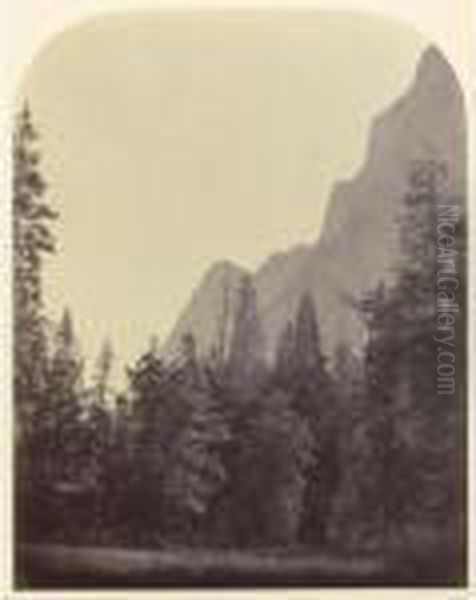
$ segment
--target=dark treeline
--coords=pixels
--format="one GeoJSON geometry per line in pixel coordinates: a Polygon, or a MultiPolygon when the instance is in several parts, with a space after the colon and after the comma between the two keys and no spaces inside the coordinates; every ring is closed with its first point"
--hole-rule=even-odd
{"type": "Polygon", "coordinates": [[[455,204],[455,199],[445,197],[444,170],[436,161],[419,162],[410,169],[404,213],[398,224],[401,258],[391,281],[352,302],[366,326],[366,342],[360,352],[342,345],[331,358],[323,354],[319,328],[320,315],[311,295],[305,292],[284,329],[273,360],[266,359],[252,278],[244,277],[237,294],[231,338],[207,357],[199,356],[193,335],[184,336],[181,353],[173,361],[162,358],[154,342],[127,370],[127,386],[110,407],[109,376],[114,353],[106,343],[98,362],[92,387],[83,382],[84,362],[69,311],[53,329],[47,320],[41,292],[42,263],[46,254],[55,251],[50,225],[56,217],[44,200],[45,186],[39,168],[36,136],[27,107],[19,116],[14,145],[16,491],[16,524],[18,541],[145,547],[171,545],[234,547],[335,548],[345,551],[414,550],[416,543],[458,550],[463,542],[464,517],[465,387],[465,234],[463,217],[456,222],[459,281],[454,327],[456,333],[455,388],[445,395],[437,394],[438,345],[437,341],[440,258],[436,234],[438,204],[455,204]]]}

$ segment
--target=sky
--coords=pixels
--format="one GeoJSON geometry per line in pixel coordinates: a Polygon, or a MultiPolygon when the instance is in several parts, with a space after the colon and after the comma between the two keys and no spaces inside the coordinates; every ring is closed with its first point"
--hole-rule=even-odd
{"type": "Polygon", "coordinates": [[[27,96],[41,140],[43,170],[50,187],[49,199],[62,216],[55,229],[59,253],[48,263],[45,275],[47,305],[55,319],[66,304],[72,310],[84,353],[92,363],[105,336],[112,340],[118,359],[118,369],[141,354],[152,334],[164,341],[201,278],[215,260],[229,259],[253,270],[270,254],[319,237],[330,192],[336,181],[351,177],[363,163],[371,120],[407,90],[426,42],[410,30],[381,19],[329,13],[297,16],[251,13],[247,15],[157,14],[102,18],[65,30],[37,56],[24,81],[21,96],[27,96]]]}

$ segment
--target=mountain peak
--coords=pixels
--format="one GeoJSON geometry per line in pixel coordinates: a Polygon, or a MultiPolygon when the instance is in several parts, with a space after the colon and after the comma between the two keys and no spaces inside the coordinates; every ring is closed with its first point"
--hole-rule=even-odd
{"type": "Polygon", "coordinates": [[[431,68],[435,67],[437,68],[450,66],[443,53],[439,49],[436,45],[429,45],[423,52],[420,61],[420,68],[431,68]]]}
{"type": "Polygon", "coordinates": [[[164,354],[173,355],[179,351],[183,334],[193,334],[197,343],[197,351],[200,356],[209,356],[216,345],[225,319],[227,328],[234,313],[237,291],[243,281],[243,277],[252,275],[248,270],[229,260],[221,260],[214,263],[206,272],[200,283],[193,293],[191,299],[171,333],[164,347],[164,354]]]}
{"type": "Polygon", "coordinates": [[[229,260],[221,260],[214,263],[205,274],[204,280],[210,283],[211,282],[217,280],[221,280],[226,279],[231,277],[242,276],[250,274],[248,270],[241,266],[229,260]]]}
{"type": "Polygon", "coordinates": [[[434,44],[426,48],[421,57],[417,69],[417,73],[416,80],[421,84],[432,87],[434,84],[460,90],[460,85],[454,69],[446,57],[434,44]]]}

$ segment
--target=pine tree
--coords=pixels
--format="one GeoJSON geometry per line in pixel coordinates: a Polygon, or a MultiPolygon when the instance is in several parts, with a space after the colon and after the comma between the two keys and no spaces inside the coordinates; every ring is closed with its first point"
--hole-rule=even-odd
{"type": "Polygon", "coordinates": [[[73,320],[69,309],[65,309],[56,336],[55,347],[47,380],[47,389],[48,403],[43,418],[50,424],[49,435],[53,444],[55,464],[59,470],[57,476],[66,480],[75,481],[80,477],[86,465],[83,430],[80,420],[82,410],[81,406],[83,363],[73,324],[73,320]]]}
{"type": "Polygon", "coordinates": [[[306,509],[304,498],[311,470],[315,468],[314,439],[308,421],[292,408],[292,398],[284,391],[277,389],[269,389],[256,398],[241,417],[238,442],[234,447],[233,492],[234,497],[231,512],[234,527],[233,537],[237,544],[247,546],[292,546],[297,544],[306,509]]]}
{"type": "Polygon", "coordinates": [[[49,398],[56,408],[60,410],[63,405],[70,405],[78,403],[81,390],[83,366],[83,362],[80,351],[74,328],[73,319],[70,311],[67,307],[63,313],[56,335],[55,346],[49,374],[48,386],[49,398]]]}
{"type": "Polygon", "coordinates": [[[146,477],[156,475],[162,471],[164,460],[164,450],[162,446],[163,442],[157,434],[157,429],[159,425],[157,417],[158,407],[161,400],[161,393],[166,374],[165,367],[158,355],[156,345],[153,341],[149,350],[139,358],[134,366],[128,370],[129,383],[132,397],[132,422],[134,439],[133,443],[136,462],[140,463],[146,477]]]}
{"type": "Polygon", "coordinates": [[[327,359],[322,352],[320,336],[315,307],[312,296],[306,292],[301,299],[296,318],[295,348],[294,403],[298,411],[308,422],[313,436],[314,446],[314,458],[305,492],[303,517],[301,525],[301,537],[304,542],[315,545],[322,543],[326,538],[330,512],[338,481],[338,450],[336,430],[337,426],[337,407],[333,385],[327,367],[327,359]]]}
{"type": "Polygon", "coordinates": [[[85,475],[83,479],[84,483],[92,489],[92,514],[90,520],[92,526],[91,530],[93,541],[97,543],[106,538],[108,519],[108,511],[110,502],[108,485],[109,481],[107,471],[110,467],[110,452],[114,450],[112,443],[112,418],[102,402],[94,402],[89,408],[88,418],[83,430],[84,440],[85,475]]]}
{"type": "Polygon", "coordinates": [[[436,212],[438,203],[449,204],[455,201],[445,196],[444,185],[445,169],[433,160],[414,165],[410,175],[404,213],[399,223],[401,235],[401,259],[391,285],[381,286],[359,305],[368,328],[365,371],[367,386],[366,392],[368,415],[356,429],[354,437],[355,467],[360,474],[355,477],[355,498],[361,514],[349,524],[354,533],[362,528],[361,539],[374,537],[375,543],[387,548],[396,543],[406,544],[414,549],[418,540],[414,535],[437,535],[441,529],[454,527],[455,517],[450,498],[455,496],[457,485],[449,467],[449,456],[453,462],[453,472],[457,464],[453,449],[458,446],[459,430],[449,424],[459,420],[458,413],[462,408],[456,401],[443,404],[437,399],[436,374],[438,349],[434,337],[437,320],[437,227],[436,212]]]}
{"type": "Polygon", "coordinates": [[[196,389],[187,391],[190,412],[187,422],[179,432],[168,458],[165,479],[165,491],[172,518],[167,520],[175,525],[179,529],[172,534],[178,534],[193,543],[199,537],[207,534],[206,525],[210,523],[207,518],[212,504],[226,482],[227,476],[222,457],[222,448],[229,440],[229,431],[226,421],[212,398],[204,391],[196,389]]]}
{"type": "Polygon", "coordinates": [[[197,357],[194,337],[190,334],[185,336],[182,341],[182,353],[183,359],[174,391],[174,402],[181,405],[183,417],[175,437],[170,446],[165,470],[164,489],[167,506],[166,519],[169,524],[168,531],[169,535],[185,539],[190,543],[206,540],[210,541],[213,536],[213,524],[211,520],[211,512],[216,501],[227,480],[227,473],[223,458],[224,450],[230,439],[230,431],[223,408],[213,395],[207,384],[207,380],[197,357]]]}
{"type": "Polygon", "coordinates": [[[54,242],[50,227],[51,223],[57,216],[44,200],[47,187],[40,169],[40,154],[37,148],[38,135],[33,125],[29,108],[26,103],[17,118],[13,141],[13,225],[14,247],[14,379],[15,403],[19,438],[24,433],[31,433],[32,417],[44,399],[47,367],[47,348],[42,283],[42,275],[45,256],[54,252],[54,242]]]}
{"type": "Polygon", "coordinates": [[[386,353],[387,362],[379,369],[386,383],[386,392],[388,433],[385,454],[385,474],[389,480],[391,474],[401,479],[405,473],[405,484],[396,484],[396,478],[386,482],[386,525],[390,536],[395,529],[402,530],[402,523],[419,522],[420,526],[431,513],[436,514],[437,503],[441,503],[440,511],[444,511],[444,491],[440,485],[427,487],[427,479],[439,479],[437,462],[444,463],[444,457],[440,456],[442,427],[445,417],[436,401],[436,379],[435,374],[437,350],[433,337],[437,313],[436,297],[437,265],[437,205],[441,199],[443,181],[445,175],[443,166],[436,162],[429,161],[415,165],[410,175],[409,190],[406,199],[406,211],[401,222],[401,247],[402,261],[395,284],[389,292],[385,308],[387,316],[383,329],[388,349],[386,353]]]}
{"type": "Polygon", "coordinates": [[[20,536],[30,536],[41,530],[48,521],[47,516],[39,511],[38,505],[43,503],[42,486],[51,480],[53,460],[47,460],[47,456],[51,456],[51,437],[44,425],[47,400],[47,385],[49,354],[47,328],[43,298],[43,272],[45,259],[54,252],[55,246],[51,226],[57,215],[50,207],[45,198],[47,187],[40,166],[41,155],[38,146],[38,135],[33,125],[29,107],[26,103],[17,116],[13,136],[13,233],[14,371],[14,404],[16,453],[15,460],[16,524],[20,536]]]}
{"type": "Polygon", "coordinates": [[[111,375],[112,368],[114,360],[114,354],[111,342],[107,338],[104,342],[97,360],[95,376],[95,395],[97,403],[104,407],[107,402],[107,397],[109,389],[109,382],[111,375]]]}
{"type": "Polygon", "coordinates": [[[228,369],[229,379],[234,386],[249,393],[261,380],[265,368],[264,359],[264,340],[258,312],[256,291],[250,276],[244,275],[239,289],[235,315],[234,316],[228,363],[228,369]]]}
{"type": "Polygon", "coordinates": [[[384,541],[385,531],[385,497],[387,493],[385,485],[386,451],[393,434],[392,423],[387,412],[388,400],[385,392],[392,389],[392,384],[385,378],[385,367],[391,360],[391,349],[383,325],[389,316],[386,311],[387,287],[381,285],[366,295],[359,304],[359,309],[368,329],[368,338],[363,367],[363,384],[359,394],[354,399],[353,414],[348,428],[342,478],[332,512],[332,541],[345,548],[365,550],[385,549],[384,541]]]}
{"type": "Polygon", "coordinates": [[[295,350],[295,325],[293,321],[289,320],[282,332],[279,338],[276,353],[274,372],[274,383],[284,389],[291,389],[297,369],[296,363],[297,357],[295,350]]]}
{"type": "Polygon", "coordinates": [[[164,483],[165,471],[168,461],[169,450],[177,433],[182,417],[182,408],[176,400],[177,373],[174,368],[165,364],[158,354],[157,341],[153,339],[149,350],[137,360],[134,366],[128,370],[131,404],[130,430],[132,470],[130,474],[129,518],[131,530],[135,532],[136,542],[155,543],[163,534],[166,524],[164,516],[164,483]],[[140,505],[136,498],[141,499],[140,505]]]}
{"type": "Polygon", "coordinates": [[[304,293],[300,301],[294,322],[288,323],[282,335],[277,351],[272,381],[291,396],[293,409],[302,417],[309,427],[313,438],[313,463],[308,473],[308,479],[303,500],[304,504],[301,527],[301,537],[304,542],[313,544],[323,542],[330,509],[338,478],[336,426],[338,410],[332,381],[327,366],[327,360],[322,351],[319,330],[314,302],[310,293],[304,293]]]}
{"type": "MultiPolygon", "coordinates": [[[[461,498],[464,494],[463,476],[459,480],[455,474],[463,475],[464,465],[461,441],[464,437],[465,427],[463,421],[465,399],[456,388],[453,394],[438,396],[437,377],[440,351],[438,339],[439,310],[437,290],[438,272],[447,268],[442,250],[438,245],[437,216],[438,205],[458,205],[458,199],[449,196],[446,186],[447,173],[445,164],[437,161],[426,161],[415,166],[410,179],[410,189],[407,199],[407,216],[402,225],[404,263],[399,274],[393,300],[398,307],[402,324],[399,330],[400,345],[405,348],[405,358],[400,361],[397,390],[407,390],[407,400],[402,392],[393,400],[399,448],[398,459],[394,465],[394,473],[406,473],[406,484],[394,488],[394,500],[391,504],[389,518],[394,528],[402,529],[402,522],[406,524],[410,542],[415,525],[424,534],[449,536],[445,544],[449,546],[461,542],[460,525],[461,498]],[[409,231],[412,226],[414,235],[409,243],[409,231]]],[[[457,226],[454,238],[454,274],[459,276],[459,286],[465,277],[464,256],[457,257],[458,249],[464,250],[464,232],[457,226]]],[[[455,362],[465,342],[464,334],[461,339],[455,338],[455,362]]],[[[464,361],[459,373],[460,381],[466,381],[464,361]]],[[[458,332],[458,318],[456,314],[453,324],[455,337],[458,332]]]]}
{"type": "Polygon", "coordinates": [[[345,404],[347,409],[352,410],[352,401],[362,382],[362,357],[358,354],[356,350],[344,344],[339,344],[336,349],[333,357],[332,374],[333,379],[338,387],[339,391],[338,393],[341,403],[345,404]]]}
{"type": "Polygon", "coordinates": [[[325,379],[324,370],[325,359],[322,352],[314,302],[311,294],[307,292],[303,294],[298,308],[295,329],[295,360],[298,373],[312,374],[315,379],[320,378],[325,379]]]}
{"type": "Polygon", "coordinates": [[[107,439],[107,443],[102,449],[100,468],[100,488],[96,490],[96,521],[100,523],[101,537],[105,538],[111,544],[119,544],[130,543],[134,541],[130,527],[131,504],[135,503],[134,495],[137,490],[131,483],[136,467],[133,456],[131,407],[129,400],[123,393],[116,398],[114,410],[109,413],[102,409],[100,413],[108,418],[99,420],[100,432],[99,439],[107,439]]]}

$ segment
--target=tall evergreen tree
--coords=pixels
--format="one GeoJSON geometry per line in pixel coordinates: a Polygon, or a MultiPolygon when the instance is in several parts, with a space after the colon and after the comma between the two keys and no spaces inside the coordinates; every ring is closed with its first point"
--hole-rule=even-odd
{"type": "Polygon", "coordinates": [[[401,259],[392,285],[381,286],[360,304],[368,329],[368,340],[366,352],[366,392],[368,415],[355,430],[355,465],[363,477],[355,477],[355,497],[360,508],[360,518],[354,518],[349,527],[355,534],[362,525],[364,533],[361,537],[369,539],[368,531],[372,529],[376,543],[388,548],[399,541],[415,548],[419,539],[452,529],[455,538],[455,503],[451,499],[458,495],[458,485],[451,473],[459,463],[454,451],[461,435],[460,403],[451,398],[442,404],[437,395],[438,344],[435,340],[437,321],[437,210],[438,204],[451,204],[455,201],[446,195],[444,185],[445,169],[439,162],[425,161],[414,166],[410,176],[405,211],[399,223],[401,235],[401,259]]]}
{"type": "Polygon", "coordinates": [[[56,408],[61,409],[62,404],[77,404],[81,390],[83,367],[83,362],[74,327],[72,315],[67,307],[64,311],[57,331],[49,376],[48,387],[49,397],[54,404],[56,408]]]}
{"type": "Polygon", "coordinates": [[[293,408],[291,396],[280,389],[269,389],[261,393],[241,416],[241,421],[233,458],[233,501],[230,513],[233,526],[233,538],[237,544],[247,546],[292,546],[299,542],[300,531],[307,507],[304,500],[311,473],[315,468],[314,438],[308,421],[293,408]]]}
{"type": "Polygon", "coordinates": [[[24,433],[32,427],[31,417],[44,398],[47,366],[47,347],[43,301],[42,276],[45,256],[54,252],[54,242],[50,226],[52,222],[57,216],[44,199],[47,187],[40,169],[40,153],[37,147],[38,135],[33,125],[29,108],[26,103],[16,121],[13,139],[13,226],[14,248],[13,256],[14,272],[14,384],[17,424],[24,433]]]}
{"type": "Polygon", "coordinates": [[[325,359],[321,350],[320,337],[313,298],[309,292],[305,292],[301,298],[297,313],[295,329],[295,355],[296,368],[300,373],[313,374],[315,379],[319,377],[324,378],[324,367],[325,359]]]}
{"type": "Polygon", "coordinates": [[[83,361],[74,329],[73,321],[70,310],[65,308],[56,336],[55,347],[47,380],[47,388],[48,404],[44,415],[46,419],[52,426],[50,432],[54,446],[55,462],[59,469],[58,476],[69,480],[78,479],[80,473],[85,467],[85,460],[82,431],[82,427],[80,423],[83,365],[83,361]]]}
{"type": "Polygon", "coordinates": [[[156,339],[152,339],[149,350],[142,355],[128,371],[129,383],[132,403],[131,410],[131,450],[134,469],[130,475],[131,491],[129,512],[130,511],[131,526],[148,537],[154,537],[160,533],[163,478],[166,456],[166,445],[163,431],[166,426],[165,415],[164,393],[167,371],[158,354],[156,339]]]}
{"type": "Polygon", "coordinates": [[[249,390],[259,383],[264,371],[264,345],[263,334],[258,312],[256,291],[251,276],[245,275],[239,289],[235,315],[234,316],[228,363],[229,380],[237,387],[245,390],[249,390]]]}
{"type": "Polygon", "coordinates": [[[110,340],[106,339],[103,343],[96,364],[96,370],[94,375],[95,383],[95,397],[97,402],[102,406],[106,405],[112,368],[114,360],[114,353],[110,340]]]}
{"type": "MultiPolygon", "coordinates": [[[[416,165],[411,175],[409,192],[407,198],[407,214],[402,225],[402,244],[404,260],[393,294],[392,300],[402,324],[398,331],[398,342],[405,355],[400,359],[396,390],[401,392],[394,400],[395,419],[400,451],[393,471],[406,474],[406,485],[399,486],[394,491],[389,518],[392,525],[401,531],[403,521],[410,537],[415,524],[424,534],[440,535],[443,531],[450,537],[445,543],[452,546],[461,542],[460,522],[461,500],[464,495],[463,444],[465,427],[463,421],[465,399],[457,385],[452,393],[439,396],[437,383],[441,356],[442,346],[440,324],[453,336],[454,356],[450,361],[456,361],[465,343],[464,335],[458,340],[458,316],[438,303],[438,286],[443,275],[457,278],[455,289],[464,281],[464,214],[461,215],[453,236],[449,236],[450,250],[444,242],[440,246],[441,234],[438,230],[438,209],[443,205],[463,208],[459,199],[449,196],[446,185],[447,175],[445,163],[436,161],[426,161],[416,165]],[[458,250],[463,250],[463,256],[458,256],[458,250]],[[413,237],[407,232],[413,229],[413,237]],[[407,434],[413,429],[413,437],[407,434]]],[[[453,374],[463,382],[466,378],[464,360],[461,368],[453,374]]]]}
{"type": "Polygon", "coordinates": [[[311,544],[321,544],[327,536],[328,520],[339,478],[336,427],[337,406],[332,383],[327,367],[327,360],[322,351],[319,328],[313,299],[310,293],[304,293],[297,311],[295,330],[295,347],[294,404],[297,410],[309,422],[314,442],[314,458],[305,492],[303,516],[301,527],[301,539],[311,544]]]}
{"type": "Polygon", "coordinates": [[[284,389],[291,389],[297,369],[296,364],[297,358],[295,346],[295,324],[293,320],[289,320],[280,335],[277,346],[276,353],[274,371],[274,382],[284,389]]]}
{"type": "Polygon", "coordinates": [[[336,432],[337,422],[337,408],[332,381],[328,371],[326,358],[322,352],[316,312],[311,293],[304,293],[300,301],[294,323],[289,323],[282,334],[275,361],[273,380],[282,390],[290,394],[292,407],[309,427],[313,442],[313,460],[307,473],[307,484],[304,492],[300,534],[303,541],[310,544],[321,543],[326,535],[326,526],[338,479],[337,444],[336,432]]]}
{"type": "Polygon", "coordinates": [[[213,395],[197,356],[194,336],[190,334],[185,336],[182,342],[182,353],[183,359],[176,383],[172,391],[175,403],[181,405],[183,418],[170,445],[165,469],[164,488],[167,503],[165,517],[169,524],[168,531],[169,535],[177,536],[191,543],[210,541],[213,537],[212,509],[228,478],[224,458],[224,450],[230,440],[230,431],[223,407],[213,395]]]}

